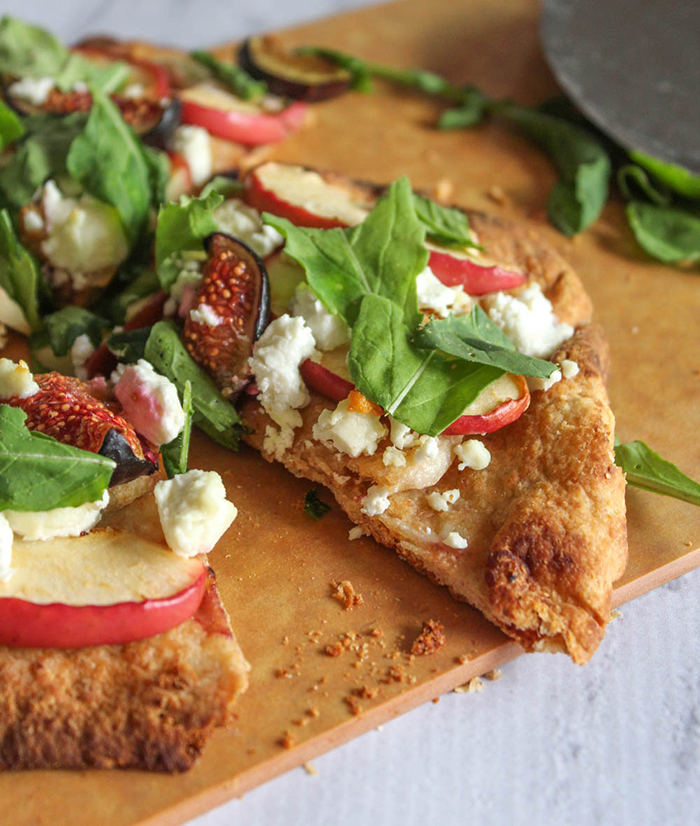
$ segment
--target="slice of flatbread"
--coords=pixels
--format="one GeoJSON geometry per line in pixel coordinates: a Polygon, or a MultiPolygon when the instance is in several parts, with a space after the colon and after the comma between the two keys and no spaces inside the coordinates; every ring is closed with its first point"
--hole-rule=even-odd
{"type": "MultiPolygon", "coordinates": [[[[579,374],[544,391],[533,391],[530,407],[518,421],[480,439],[492,454],[487,469],[459,471],[451,450],[460,437],[441,437],[438,457],[418,474],[410,468],[386,468],[380,456],[389,440],[382,443],[374,456],[351,458],[313,439],[312,428],[322,410],[336,406],[327,399],[313,393],[310,405],[301,410],[303,425],[296,431],[293,445],[280,461],[295,474],[326,485],[350,518],[383,544],[393,548],[419,570],[450,589],[456,597],[468,601],[527,649],[567,650],[576,663],[586,663],[603,637],[610,613],[612,584],[624,571],[627,555],[623,473],[613,462],[614,420],[605,390],[608,362],[607,344],[601,329],[590,324],[591,302],[570,266],[527,228],[468,211],[469,221],[492,260],[524,269],[549,298],[559,319],[573,325],[576,333],[552,356],[556,362],[568,358],[579,363],[579,374]],[[362,501],[371,485],[391,486],[390,508],[374,518],[362,513],[362,501]],[[446,512],[435,512],[427,502],[428,493],[459,489],[461,498],[446,512]],[[468,540],[468,547],[458,550],[439,540],[453,530],[468,540]]],[[[249,442],[271,461],[263,446],[265,430],[271,420],[253,397],[246,397],[241,408],[249,442]]]]}

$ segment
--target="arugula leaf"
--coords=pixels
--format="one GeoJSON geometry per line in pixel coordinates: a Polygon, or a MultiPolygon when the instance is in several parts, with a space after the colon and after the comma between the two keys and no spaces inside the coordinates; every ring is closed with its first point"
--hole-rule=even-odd
{"type": "Polygon", "coordinates": [[[628,221],[638,243],[650,256],[667,263],[686,261],[692,262],[700,260],[700,219],[689,212],[677,207],[657,205],[640,201],[632,201],[627,204],[626,213],[628,221]]]}
{"type": "Polygon", "coordinates": [[[155,252],[157,275],[162,288],[168,291],[178,277],[180,265],[174,255],[188,250],[203,251],[203,240],[218,229],[213,218],[213,210],[223,202],[223,196],[213,191],[204,197],[194,198],[182,195],[178,203],[170,203],[160,208],[156,229],[155,252]]]}
{"type": "Polygon", "coordinates": [[[416,214],[419,220],[424,226],[430,239],[445,246],[480,248],[473,240],[469,227],[467,215],[460,209],[445,207],[430,199],[414,193],[413,197],[416,214]]]}
{"type": "Polygon", "coordinates": [[[188,469],[188,458],[193,414],[194,410],[192,400],[192,386],[190,381],[186,381],[182,395],[182,405],[186,416],[185,423],[181,432],[175,439],[161,448],[161,455],[167,476],[172,479],[174,475],[186,473],[188,469]]]}
{"type": "Polygon", "coordinates": [[[25,425],[26,412],[2,403],[0,407],[0,510],[10,509],[20,511],[43,511],[61,507],[73,507],[100,499],[110,480],[116,464],[111,459],[64,444],[44,434],[30,431],[25,425]]]}
{"type": "Polygon", "coordinates": [[[449,316],[443,319],[435,319],[417,330],[412,337],[412,343],[418,347],[428,350],[437,350],[470,362],[487,365],[518,375],[548,378],[559,368],[556,363],[520,354],[508,338],[479,305],[475,305],[470,314],[461,316],[449,316]]]}
{"type": "Polygon", "coordinates": [[[245,186],[239,178],[231,177],[224,175],[216,175],[204,186],[199,195],[200,198],[205,198],[213,192],[220,194],[226,199],[236,197],[241,195],[245,189],[245,186]]]}
{"type": "Polygon", "coordinates": [[[93,89],[93,103],[84,131],[73,140],[66,161],[67,171],[93,196],[114,206],[118,211],[131,243],[138,237],[146,222],[152,198],[151,192],[152,174],[140,142],[131,129],[124,121],[118,108],[108,97],[93,89]]]}
{"type": "Polygon", "coordinates": [[[176,326],[170,322],[160,321],[152,327],[145,349],[145,357],[157,371],[171,380],[183,395],[186,382],[191,382],[194,423],[219,444],[231,450],[237,450],[240,435],[241,419],[234,407],[224,398],[214,383],[190,356],[181,341],[176,326]]]}
{"type": "Polygon", "coordinates": [[[425,247],[425,231],[416,214],[409,180],[404,177],[394,182],[362,223],[354,228],[323,230],[296,227],[286,220],[264,212],[263,221],[274,227],[286,238],[285,253],[304,267],[310,287],[328,309],[342,317],[351,327],[356,319],[360,298],[372,294],[386,296],[402,308],[408,324],[417,324],[421,317],[418,312],[416,292],[416,277],[427,266],[428,252],[425,247]]]}
{"type": "Polygon", "coordinates": [[[4,208],[0,213],[0,286],[20,308],[28,326],[28,330],[38,328],[41,324],[39,304],[41,277],[38,265],[35,259],[17,238],[8,211],[4,208]]]}
{"type": "Polygon", "coordinates": [[[681,472],[675,465],[664,459],[643,442],[638,440],[628,443],[615,445],[615,462],[625,473],[628,484],[652,492],[678,499],[700,507],[700,485],[681,472]]]}
{"type": "Polygon", "coordinates": [[[25,129],[18,115],[0,99],[0,152],[13,143],[25,134],[25,129]]]}
{"type": "Polygon", "coordinates": [[[314,488],[308,491],[305,496],[304,503],[304,512],[311,518],[315,520],[321,519],[325,514],[331,510],[331,507],[325,503],[319,498],[317,489],[314,488]]]}
{"type": "Polygon", "coordinates": [[[677,193],[691,199],[700,199],[700,176],[695,175],[683,167],[665,162],[639,151],[633,150],[628,153],[635,162],[653,174],[658,180],[677,193]]]}
{"type": "Polygon", "coordinates": [[[170,160],[166,152],[160,150],[143,144],[142,148],[149,171],[150,178],[151,202],[153,206],[158,207],[165,202],[166,194],[166,189],[169,181],[171,168],[170,160]]]}
{"type": "Polygon", "coordinates": [[[634,164],[625,164],[617,170],[617,183],[621,193],[625,199],[630,200],[634,199],[634,194],[631,185],[636,186],[649,200],[658,205],[665,206],[671,202],[671,194],[665,187],[659,188],[651,181],[646,171],[641,167],[634,164]]]}
{"type": "Polygon", "coordinates": [[[464,92],[464,98],[458,107],[445,110],[438,121],[438,128],[443,130],[461,128],[470,128],[478,125],[486,118],[488,98],[481,91],[474,87],[465,87],[464,92]]]}
{"type": "Polygon", "coordinates": [[[104,332],[110,325],[107,320],[84,308],[75,306],[68,306],[45,317],[44,322],[51,348],[54,354],[59,357],[66,355],[77,337],[84,334],[88,336],[95,347],[100,344],[104,332]]]}
{"type": "Polygon", "coordinates": [[[353,328],[348,363],[353,382],[362,393],[380,405],[393,417],[420,433],[436,436],[458,418],[486,387],[502,375],[505,371],[493,367],[446,358],[435,350],[423,350],[412,344],[410,331],[405,325],[400,307],[389,299],[379,295],[366,295],[361,302],[357,320],[353,328]]]}
{"type": "Polygon", "coordinates": [[[189,54],[193,59],[210,70],[214,77],[220,81],[238,97],[244,100],[249,100],[260,97],[267,93],[267,83],[255,79],[239,66],[222,62],[209,52],[203,51],[194,51],[189,54]]]}
{"type": "Polygon", "coordinates": [[[138,328],[140,329],[115,331],[108,336],[106,343],[109,350],[117,357],[119,361],[128,364],[134,364],[140,359],[145,358],[145,350],[148,339],[151,333],[151,327],[138,328]]]}

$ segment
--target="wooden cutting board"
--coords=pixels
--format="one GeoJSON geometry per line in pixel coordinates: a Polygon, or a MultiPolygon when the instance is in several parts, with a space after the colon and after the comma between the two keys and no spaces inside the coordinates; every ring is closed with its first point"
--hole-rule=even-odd
{"type": "MultiPolygon", "coordinates": [[[[196,768],[176,778],[135,772],[40,772],[0,776],[0,823],[63,826],[180,823],[517,656],[522,651],[472,609],[458,602],[369,539],[348,542],[349,523],[336,507],[317,524],[302,513],[303,497],[310,487],[244,449],[237,455],[226,454],[201,437],[193,443],[193,464],[221,472],[241,515],[212,557],[237,636],[253,666],[250,691],[241,700],[237,725],[214,736],[196,768]],[[447,645],[435,655],[411,660],[407,653],[424,620],[433,618],[446,626],[447,645]],[[348,612],[331,597],[331,583],[349,579],[365,602],[348,612]],[[328,656],[326,648],[340,642],[339,656],[328,656]]],[[[700,357],[697,334],[700,303],[699,276],[652,263],[635,247],[618,203],[609,205],[594,228],[570,242],[544,223],[544,206],[554,176],[546,156],[495,122],[473,131],[437,132],[432,129],[439,108],[428,100],[381,87],[374,96],[349,95],[313,108],[313,124],[274,152],[281,159],[324,166],[372,180],[386,181],[406,173],[416,187],[429,188],[442,178],[453,186],[455,202],[534,223],[580,272],[611,341],[613,366],[610,390],[621,439],[643,438],[697,479],[700,475],[700,357]]],[[[417,65],[441,72],[457,83],[472,82],[491,93],[533,104],[557,92],[539,49],[536,4],[525,0],[410,1],[359,11],[289,31],[288,43],[328,45],[400,66],[417,65]]],[[[688,505],[631,489],[628,496],[630,565],[614,596],[618,605],[700,564],[700,512],[688,505]]]]}

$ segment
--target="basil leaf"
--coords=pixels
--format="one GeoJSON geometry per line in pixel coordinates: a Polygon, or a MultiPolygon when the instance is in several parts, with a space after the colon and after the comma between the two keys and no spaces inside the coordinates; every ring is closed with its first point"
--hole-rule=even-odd
{"type": "Polygon", "coordinates": [[[348,363],[353,381],[359,390],[398,420],[420,433],[436,436],[457,419],[488,385],[503,375],[504,371],[493,367],[445,358],[435,350],[423,350],[412,344],[409,330],[405,325],[400,307],[384,296],[367,295],[361,301],[358,317],[353,328],[348,363]]]}
{"type": "Polygon", "coordinates": [[[13,143],[25,134],[25,129],[18,115],[0,99],[0,152],[13,143]]]}
{"type": "Polygon", "coordinates": [[[236,450],[239,442],[241,419],[234,407],[224,398],[214,383],[190,356],[180,340],[178,330],[171,322],[162,321],[156,323],[151,330],[145,349],[145,357],[157,371],[171,380],[183,396],[186,382],[190,381],[192,389],[193,419],[195,424],[211,437],[214,441],[231,450],[236,450]]]}
{"type": "Polygon", "coordinates": [[[115,104],[107,96],[93,89],[93,104],[84,130],[71,144],[66,161],[67,171],[91,194],[98,199],[111,204],[117,209],[131,243],[137,238],[146,223],[152,198],[151,191],[152,176],[140,142],[131,129],[125,122],[115,104]]]}
{"type": "Polygon", "coordinates": [[[140,359],[145,358],[145,350],[148,339],[151,333],[151,327],[146,327],[133,330],[125,330],[112,332],[108,337],[106,343],[109,350],[117,357],[119,361],[128,364],[134,364],[140,359]]]}
{"type": "Polygon", "coordinates": [[[695,175],[685,168],[669,163],[667,163],[639,151],[632,150],[629,154],[635,162],[649,171],[661,182],[677,193],[691,199],[700,199],[700,176],[695,175]]]}
{"type": "Polygon", "coordinates": [[[324,230],[296,227],[286,220],[264,212],[263,221],[274,227],[286,238],[285,253],[304,267],[310,287],[328,309],[352,325],[357,315],[359,302],[363,296],[374,294],[388,297],[402,309],[408,324],[416,324],[422,319],[418,312],[416,292],[416,277],[427,266],[428,252],[424,246],[425,231],[416,214],[409,180],[404,177],[393,183],[361,224],[353,228],[324,230]]]}
{"type": "Polygon", "coordinates": [[[480,306],[476,305],[469,315],[456,316],[452,315],[444,319],[435,319],[417,330],[412,337],[412,344],[426,350],[438,350],[466,361],[491,366],[513,374],[543,378],[548,378],[559,368],[557,364],[541,359],[527,356],[518,352],[510,340],[490,318],[480,306]]]}
{"type": "Polygon", "coordinates": [[[186,473],[188,469],[188,458],[192,424],[194,410],[192,400],[192,386],[190,381],[186,381],[182,395],[182,405],[186,416],[185,423],[181,432],[175,439],[161,448],[161,455],[167,476],[172,479],[174,475],[186,473]]]}
{"type": "Polygon", "coordinates": [[[221,62],[209,52],[203,51],[194,51],[189,54],[193,59],[210,70],[214,77],[220,81],[238,97],[244,100],[249,100],[260,97],[267,93],[267,84],[263,81],[256,80],[239,66],[221,62]]]}
{"type": "Polygon", "coordinates": [[[467,215],[460,209],[445,207],[430,199],[414,193],[413,198],[416,214],[419,220],[424,225],[427,234],[432,240],[445,246],[450,246],[478,248],[472,237],[469,227],[467,215]]]}
{"type": "Polygon", "coordinates": [[[39,298],[41,287],[41,277],[38,265],[34,257],[17,239],[8,211],[4,208],[0,213],[0,288],[19,306],[26,321],[28,329],[21,332],[38,328],[41,323],[39,305],[39,298]]]}
{"type": "Polygon", "coordinates": [[[318,495],[317,489],[312,489],[307,492],[304,501],[304,511],[311,519],[318,520],[331,510],[331,507],[321,500],[318,495]]]}
{"type": "Polygon", "coordinates": [[[671,193],[665,188],[659,189],[653,184],[645,170],[634,164],[625,164],[617,170],[617,183],[621,193],[625,199],[630,200],[634,199],[634,193],[631,187],[633,185],[639,189],[649,200],[658,205],[664,206],[669,204],[671,200],[671,193]]]}
{"type": "Polygon", "coordinates": [[[631,201],[626,208],[627,219],[638,243],[650,256],[667,263],[686,261],[692,262],[700,260],[700,218],[678,207],[661,206],[640,201],[631,201]]]}
{"type": "Polygon", "coordinates": [[[0,511],[7,509],[22,511],[45,511],[60,507],[72,507],[99,500],[107,487],[116,464],[111,459],[64,444],[46,435],[31,431],[25,426],[26,414],[21,409],[2,404],[0,408],[0,511]]]}
{"type": "Polygon", "coordinates": [[[639,440],[623,444],[617,443],[615,447],[615,462],[625,473],[628,484],[652,492],[678,499],[700,507],[700,485],[685,475],[674,465],[660,456],[643,442],[639,440]]]}
{"type": "Polygon", "coordinates": [[[104,332],[110,325],[107,320],[84,308],[75,306],[69,306],[45,317],[44,321],[49,343],[54,354],[59,357],[65,356],[69,351],[77,337],[84,334],[88,336],[95,347],[100,344],[104,332]]]}
{"type": "Polygon", "coordinates": [[[167,292],[178,277],[181,265],[172,256],[185,251],[203,251],[203,240],[218,229],[213,218],[213,210],[223,202],[223,196],[213,191],[204,197],[194,198],[182,195],[178,203],[170,203],[160,208],[156,230],[155,249],[156,269],[161,287],[167,292]]]}

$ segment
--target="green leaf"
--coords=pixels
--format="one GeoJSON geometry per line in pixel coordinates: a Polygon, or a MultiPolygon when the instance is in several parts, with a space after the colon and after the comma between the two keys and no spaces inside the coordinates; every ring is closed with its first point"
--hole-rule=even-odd
{"type": "Polygon", "coordinates": [[[21,409],[2,404],[0,408],[0,511],[7,509],[22,511],[45,511],[60,507],[72,507],[99,500],[110,481],[115,465],[114,461],[98,454],[81,450],[40,433],[30,431],[25,425],[26,415],[21,409]]]}
{"type": "Polygon", "coordinates": [[[152,173],[139,140],[123,119],[119,110],[109,97],[93,89],[93,103],[84,131],[72,142],[66,162],[67,171],[91,194],[98,199],[111,204],[117,209],[132,244],[146,224],[152,198],[151,191],[152,173]]]}
{"type": "Polygon", "coordinates": [[[652,182],[644,169],[634,164],[625,164],[617,170],[617,182],[621,193],[626,200],[633,200],[635,196],[632,186],[639,189],[650,200],[657,205],[666,206],[671,202],[671,193],[664,187],[660,189],[652,182]]]}
{"type": "Polygon", "coordinates": [[[625,473],[628,484],[649,491],[681,500],[700,507],[700,485],[681,472],[675,465],[663,458],[640,440],[623,444],[615,444],[615,462],[625,473]]]}
{"type": "Polygon", "coordinates": [[[700,176],[695,175],[683,167],[662,161],[639,151],[632,150],[629,156],[637,163],[649,171],[661,182],[677,193],[691,199],[700,199],[700,176]]]}
{"type": "Polygon", "coordinates": [[[319,498],[317,489],[314,488],[308,491],[304,500],[304,511],[311,519],[318,520],[331,510],[331,507],[325,503],[319,498]]]}
{"type": "Polygon", "coordinates": [[[106,343],[108,348],[118,359],[121,363],[134,364],[140,359],[145,358],[145,350],[148,339],[151,333],[151,327],[146,327],[133,330],[124,330],[112,332],[108,337],[106,343]]]}
{"type": "Polygon", "coordinates": [[[223,202],[223,196],[213,191],[204,197],[194,198],[182,195],[178,203],[170,203],[160,208],[156,229],[155,252],[157,274],[162,288],[168,291],[177,278],[180,270],[180,262],[174,256],[185,251],[203,251],[203,239],[218,229],[213,217],[213,211],[223,202]]]}
{"type": "Polygon", "coordinates": [[[351,376],[358,389],[373,401],[379,404],[393,417],[420,433],[436,436],[458,418],[486,387],[502,375],[504,371],[493,367],[446,358],[435,350],[420,349],[411,343],[411,333],[404,323],[400,307],[384,296],[367,295],[361,301],[359,313],[352,332],[352,338],[348,361],[351,376]]]}
{"type": "Polygon", "coordinates": [[[487,113],[487,106],[488,98],[479,90],[474,87],[465,87],[464,92],[464,99],[458,107],[445,110],[440,117],[438,124],[439,129],[446,129],[469,128],[479,125],[484,119],[487,113]]]}
{"type": "Polygon", "coordinates": [[[246,100],[258,98],[267,93],[267,84],[263,81],[256,80],[243,69],[236,65],[223,63],[207,51],[194,51],[189,54],[193,59],[208,69],[216,79],[220,81],[239,98],[246,100]]]}
{"type": "Polygon", "coordinates": [[[18,115],[0,99],[0,152],[13,143],[25,134],[25,129],[18,115]]]}
{"type": "Polygon", "coordinates": [[[467,216],[462,210],[443,206],[430,199],[414,193],[413,197],[416,214],[419,220],[424,226],[430,239],[445,246],[449,246],[478,248],[470,232],[467,216]]]}
{"type": "Polygon", "coordinates": [[[151,203],[154,207],[158,207],[165,202],[166,194],[166,189],[170,178],[171,164],[167,153],[158,149],[144,145],[142,148],[149,171],[150,179],[151,199],[151,203]]]}
{"type": "Polygon", "coordinates": [[[411,339],[414,345],[426,350],[438,350],[466,361],[491,366],[513,374],[543,378],[548,378],[558,369],[558,365],[552,362],[524,355],[518,352],[510,340],[490,318],[479,305],[475,306],[469,315],[455,316],[451,315],[444,319],[435,319],[417,330],[411,339]]]}
{"type": "Polygon", "coordinates": [[[678,207],[662,206],[640,201],[632,201],[625,207],[628,221],[638,243],[650,256],[667,263],[674,263],[684,261],[694,262],[700,260],[700,218],[678,207]]]}
{"type": "Polygon", "coordinates": [[[225,199],[241,196],[246,187],[240,179],[223,175],[216,175],[203,187],[199,196],[202,200],[212,193],[218,193],[225,199]]]}
{"type": "Polygon", "coordinates": [[[241,419],[234,407],[226,400],[213,382],[190,356],[181,341],[176,326],[170,322],[160,321],[153,326],[145,348],[145,357],[153,366],[155,370],[170,379],[177,387],[180,393],[184,396],[185,383],[191,382],[194,423],[218,443],[232,450],[236,450],[239,442],[241,419]]]}
{"type": "Polygon", "coordinates": [[[161,447],[161,455],[167,476],[172,479],[174,475],[186,473],[188,469],[188,458],[192,424],[194,410],[192,400],[192,388],[191,381],[186,381],[182,395],[182,404],[186,417],[184,426],[179,435],[173,441],[161,447]]]}
{"type": "Polygon", "coordinates": [[[123,324],[126,318],[128,308],[136,302],[157,291],[160,287],[160,283],[154,270],[149,268],[143,270],[119,292],[108,291],[95,307],[98,311],[109,318],[115,324],[123,324]]]}
{"type": "Polygon", "coordinates": [[[286,238],[285,253],[303,266],[309,283],[314,292],[330,311],[339,315],[352,326],[358,312],[359,300],[364,296],[374,294],[389,298],[403,309],[407,324],[417,324],[421,317],[417,309],[416,277],[427,266],[428,252],[425,247],[425,229],[417,219],[409,180],[404,177],[393,183],[371,212],[359,226],[348,229],[321,230],[296,227],[286,220],[264,212],[263,221],[276,228],[286,238]]]}
{"type": "Polygon", "coordinates": [[[84,334],[88,336],[95,347],[101,343],[103,333],[110,325],[107,320],[84,308],[75,306],[68,306],[45,317],[44,321],[49,343],[54,354],[59,357],[65,356],[69,351],[77,337],[84,334]]]}
{"type": "Polygon", "coordinates": [[[17,238],[8,211],[4,208],[0,213],[0,286],[20,308],[30,329],[37,329],[41,324],[39,304],[41,277],[38,265],[35,259],[17,238]]]}

